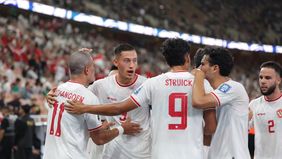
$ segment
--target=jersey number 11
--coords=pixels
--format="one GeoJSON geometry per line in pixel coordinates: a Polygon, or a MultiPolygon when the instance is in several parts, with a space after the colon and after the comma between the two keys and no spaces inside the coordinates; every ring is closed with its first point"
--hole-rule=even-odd
{"type": "Polygon", "coordinates": [[[53,110],[51,124],[50,131],[50,135],[54,135],[54,121],[57,113],[58,105],[60,110],[59,113],[59,115],[57,121],[57,127],[55,135],[56,136],[60,137],[61,135],[61,121],[64,110],[64,103],[61,103],[59,107],[58,101],[57,103],[56,101],[53,106],[53,110]]]}

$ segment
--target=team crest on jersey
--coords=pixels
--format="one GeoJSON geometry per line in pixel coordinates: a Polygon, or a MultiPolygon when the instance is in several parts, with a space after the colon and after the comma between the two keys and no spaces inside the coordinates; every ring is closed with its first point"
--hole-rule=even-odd
{"type": "Polygon", "coordinates": [[[282,109],[278,109],[280,110],[277,110],[277,114],[278,118],[282,118],[282,109]]]}
{"type": "Polygon", "coordinates": [[[231,86],[227,84],[224,84],[220,86],[219,91],[224,92],[222,93],[227,93],[231,88],[231,86]]]}
{"type": "Polygon", "coordinates": [[[134,93],[136,96],[142,88],[142,86],[141,86],[135,90],[134,93]]]}

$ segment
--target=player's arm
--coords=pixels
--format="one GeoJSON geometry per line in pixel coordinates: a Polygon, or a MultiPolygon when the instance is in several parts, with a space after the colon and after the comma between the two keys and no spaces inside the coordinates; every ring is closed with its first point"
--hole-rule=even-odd
{"type": "Polygon", "coordinates": [[[217,125],[216,114],[215,109],[208,109],[210,110],[206,110],[203,112],[203,116],[205,123],[204,130],[204,134],[207,135],[213,135],[216,130],[217,125]]]}
{"type": "Polygon", "coordinates": [[[65,111],[66,109],[69,113],[76,114],[88,113],[101,115],[112,116],[119,115],[125,112],[127,112],[134,109],[138,107],[138,105],[137,104],[133,102],[131,98],[128,98],[128,99],[121,102],[115,103],[106,104],[98,105],[86,105],[82,103],[73,101],[66,101],[69,103],[65,105],[65,111]]]}
{"type": "Polygon", "coordinates": [[[212,138],[212,135],[206,135],[204,134],[203,138],[203,142],[204,146],[210,146],[212,138]]]}
{"type": "Polygon", "coordinates": [[[216,106],[217,105],[218,105],[217,101],[214,96],[210,93],[206,94],[205,92],[204,85],[204,78],[205,76],[202,70],[196,69],[195,72],[195,76],[192,93],[192,104],[194,108],[203,109],[211,108],[216,106]]]}
{"type": "Polygon", "coordinates": [[[215,109],[208,109],[203,112],[203,117],[205,122],[204,131],[203,141],[205,146],[210,146],[211,142],[212,136],[216,130],[217,125],[216,114],[215,109]]]}
{"type": "Polygon", "coordinates": [[[249,121],[251,121],[253,117],[253,112],[249,107],[249,111],[248,116],[249,121]]]}
{"type": "Polygon", "coordinates": [[[251,101],[249,105],[248,111],[249,110],[248,116],[249,122],[249,129],[250,129],[254,128],[254,116],[253,115],[254,107],[253,103],[254,105],[254,101],[251,101]]]}
{"type": "Polygon", "coordinates": [[[133,135],[140,132],[142,129],[139,124],[133,123],[129,120],[131,119],[129,118],[119,126],[116,127],[112,129],[109,128],[115,124],[113,123],[103,122],[103,126],[98,129],[93,131],[90,131],[90,136],[92,140],[95,144],[100,145],[104,144],[110,141],[119,135],[125,134],[129,135],[133,135]]]}

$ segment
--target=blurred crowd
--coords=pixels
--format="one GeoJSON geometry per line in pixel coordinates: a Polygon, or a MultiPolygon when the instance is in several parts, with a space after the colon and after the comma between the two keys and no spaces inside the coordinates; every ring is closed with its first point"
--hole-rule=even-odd
{"type": "MultiPolygon", "coordinates": [[[[36,14],[20,14],[16,13],[16,16],[8,15],[5,16],[1,14],[0,19],[0,113],[0,122],[8,118],[14,121],[18,118],[22,120],[23,116],[20,109],[28,107],[28,114],[33,115],[47,114],[48,107],[44,97],[50,89],[62,82],[68,80],[67,66],[66,61],[71,53],[81,48],[93,48],[93,57],[96,67],[96,80],[107,76],[112,65],[112,52],[114,47],[121,42],[127,42],[135,45],[135,40],[122,36],[114,37],[113,30],[103,31],[99,28],[88,25],[75,23],[61,19],[46,17],[36,14]]],[[[280,24],[280,29],[276,30],[277,26],[276,19],[267,19],[270,15],[277,16],[275,11],[272,13],[267,12],[259,3],[256,7],[257,14],[262,12],[265,17],[264,21],[269,24],[262,32],[260,26],[261,22],[251,18],[253,14],[250,13],[249,22],[239,18],[245,14],[240,10],[236,10],[236,4],[233,4],[233,10],[238,12],[238,23],[247,25],[240,25],[228,20],[228,14],[219,12],[231,11],[229,4],[214,5],[219,8],[215,8],[209,3],[201,0],[197,1],[192,0],[172,2],[168,1],[162,5],[157,1],[151,2],[149,6],[143,1],[129,1],[126,3],[121,1],[97,0],[89,5],[90,1],[74,1],[36,0],[45,3],[54,3],[67,8],[76,10],[75,6],[86,6],[83,11],[100,14],[104,11],[105,17],[129,21],[157,27],[162,27],[192,33],[236,40],[244,40],[248,41],[253,40],[259,42],[268,42],[273,44],[281,42],[281,21],[280,24]],[[179,6],[186,6],[186,9],[180,7],[177,14],[171,14],[171,9],[177,4],[179,6]],[[188,2],[194,5],[179,5],[188,2]],[[228,25],[234,26],[233,30],[229,30],[228,25]],[[211,16],[219,17],[219,19],[209,18],[211,16]],[[246,26],[251,25],[256,29],[252,29],[246,26]],[[270,36],[268,32],[273,32],[274,36],[270,36]],[[187,10],[193,10],[193,12],[188,13],[187,10]],[[221,20],[225,24],[219,23],[221,20]],[[217,10],[212,12],[209,10],[217,10]],[[153,7],[160,7],[156,9],[153,7]]],[[[250,98],[252,99],[260,95],[257,79],[257,74],[259,65],[262,61],[274,59],[277,55],[243,52],[236,50],[235,57],[235,67],[232,74],[232,78],[242,83],[246,88],[250,98]]],[[[145,39],[137,38],[136,48],[139,55],[138,59],[139,65],[137,72],[150,78],[164,72],[168,69],[160,53],[158,45],[154,46],[154,44],[149,45],[144,42],[147,37],[145,39]]],[[[197,48],[202,46],[192,46],[192,56],[197,48]]],[[[37,149],[32,148],[33,154],[38,154],[37,149]]],[[[251,5],[252,1],[244,5],[251,5]]],[[[216,1],[213,3],[220,3],[216,1]]]]}
{"type": "MultiPolygon", "coordinates": [[[[40,111],[39,114],[46,114],[46,107],[43,102],[44,96],[51,88],[59,84],[60,82],[68,80],[68,75],[66,61],[71,53],[81,48],[92,48],[94,50],[93,58],[96,65],[96,79],[106,77],[112,64],[111,61],[113,49],[119,42],[112,39],[108,39],[97,33],[95,28],[89,28],[87,30],[82,30],[68,22],[57,19],[47,19],[41,18],[34,14],[30,14],[27,18],[20,14],[17,18],[7,17],[0,17],[0,35],[1,39],[0,48],[1,53],[0,60],[0,76],[1,88],[0,86],[1,100],[0,107],[8,105],[18,109],[20,103],[28,103],[40,111]]],[[[139,61],[143,64],[138,68],[137,72],[150,77],[160,73],[167,68],[160,58],[153,58],[154,54],[144,48],[137,48],[140,55],[139,61]],[[158,62],[159,65],[153,66],[153,62],[158,62]]]]}
{"type": "MultiPolygon", "coordinates": [[[[1,85],[0,90],[0,107],[8,106],[16,112],[22,103],[31,105],[33,108],[31,114],[47,114],[46,103],[44,103],[44,95],[53,87],[64,81],[68,80],[68,76],[66,62],[70,53],[84,47],[94,49],[93,59],[96,65],[96,80],[105,77],[108,73],[111,66],[112,50],[120,41],[114,38],[110,38],[106,37],[102,34],[97,32],[97,28],[91,27],[86,30],[70,23],[70,22],[57,19],[42,18],[35,14],[31,14],[24,16],[20,14],[17,18],[7,17],[0,17],[0,32],[1,42],[0,49],[1,53],[0,60],[0,81],[1,85]]],[[[159,47],[144,47],[138,46],[137,48],[139,55],[139,66],[136,72],[148,77],[152,77],[166,71],[167,67],[163,61],[159,52],[159,47]]],[[[258,67],[252,67],[255,70],[249,69],[250,64],[245,66],[243,62],[238,61],[238,65],[234,69],[232,77],[244,84],[248,91],[251,98],[256,97],[259,93],[256,81],[256,73],[245,73],[248,72],[255,72],[258,67]]],[[[258,62],[251,65],[258,66],[258,62]]],[[[246,57],[237,57],[241,59],[246,57]]]]}
{"type": "Polygon", "coordinates": [[[88,0],[82,1],[60,0],[33,0],[42,3],[49,4],[69,9],[88,13],[119,20],[161,28],[194,34],[207,36],[226,39],[229,40],[270,44],[281,45],[282,41],[282,11],[282,2],[279,0],[247,0],[225,1],[215,0],[211,1],[199,0],[176,0],[172,1],[168,0],[143,1],[127,0],[88,0]]]}

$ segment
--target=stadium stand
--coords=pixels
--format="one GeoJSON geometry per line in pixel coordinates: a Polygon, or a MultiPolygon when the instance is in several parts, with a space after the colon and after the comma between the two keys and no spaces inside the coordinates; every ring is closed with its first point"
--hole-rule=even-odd
{"type": "Polygon", "coordinates": [[[146,1],[137,1],[131,0],[127,1],[119,0],[114,1],[110,0],[98,0],[70,1],[66,0],[62,1],[50,0],[35,0],[35,1],[48,4],[92,14],[104,17],[121,20],[154,27],[164,28],[181,32],[185,32],[200,35],[208,36],[230,40],[261,43],[274,44],[278,45],[282,43],[281,16],[282,5],[272,5],[275,4],[281,4],[280,0],[254,0],[246,1],[242,0],[234,1],[225,1],[223,2],[219,0],[214,1],[196,0],[191,0],[183,1],[179,0],[173,1],[166,0],[146,1]]]}
{"type": "MultiPolygon", "coordinates": [[[[47,114],[47,105],[43,96],[54,86],[68,79],[66,67],[66,60],[71,52],[84,47],[93,49],[95,53],[93,57],[96,65],[96,79],[107,77],[111,64],[113,47],[122,42],[127,42],[136,46],[139,54],[139,67],[137,72],[148,77],[152,77],[166,71],[168,69],[160,54],[159,47],[163,39],[141,35],[135,35],[119,31],[92,26],[88,24],[73,22],[18,10],[4,6],[0,6],[0,39],[0,108],[8,106],[15,115],[20,105],[27,104],[32,105],[31,115],[47,114]]],[[[151,26],[195,34],[239,41],[255,42],[281,45],[282,38],[281,5],[270,5],[277,0],[248,1],[224,2],[218,1],[210,2],[201,0],[175,1],[141,1],[129,1],[125,2],[120,0],[113,1],[109,0],[64,1],[50,0],[35,0],[38,2],[106,17],[151,26]]],[[[247,90],[251,100],[260,94],[256,76],[261,62],[269,60],[282,61],[282,55],[232,50],[235,57],[235,67],[231,77],[243,84],[247,90]]],[[[39,125],[46,122],[45,116],[36,116],[36,120],[39,125]]],[[[206,46],[192,45],[192,56],[199,47],[206,46]]],[[[0,122],[2,117],[0,112],[0,122]]]]}

